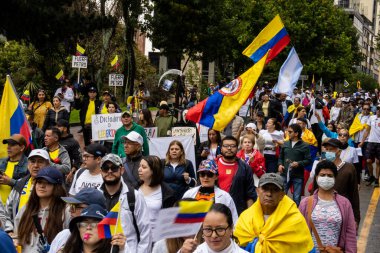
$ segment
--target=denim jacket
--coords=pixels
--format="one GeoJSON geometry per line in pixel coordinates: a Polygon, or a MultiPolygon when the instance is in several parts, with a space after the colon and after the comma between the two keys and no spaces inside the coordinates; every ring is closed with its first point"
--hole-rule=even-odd
{"type": "MultiPolygon", "coordinates": [[[[27,157],[23,154],[17,165],[15,165],[13,175],[12,177],[9,185],[13,187],[18,179],[22,178],[23,177],[28,174],[27,165],[27,157]]],[[[0,159],[0,171],[5,172],[9,158],[2,158],[4,159],[0,159]]]]}

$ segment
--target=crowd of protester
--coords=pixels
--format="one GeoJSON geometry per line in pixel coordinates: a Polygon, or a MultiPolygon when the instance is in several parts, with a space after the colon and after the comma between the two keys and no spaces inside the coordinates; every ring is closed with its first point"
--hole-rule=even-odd
{"type": "MultiPolygon", "coordinates": [[[[32,129],[32,151],[23,135],[15,134],[1,141],[7,145],[8,157],[0,160],[0,252],[7,252],[84,252],[123,252],[182,252],[312,252],[313,247],[320,253],[327,249],[333,252],[356,252],[356,236],[360,221],[359,192],[363,179],[367,186],[379,187],[380,135],[380,101],[378,91],[337,92],[295,89],[293,94],[274,94],[267,84],[257,88],[246,115],[236,115],[223,131],[208,129],[206,142],[199,142],[199,130],[195,124],[186,120],[187,109],[177,115],[171,111],[168,102],[162,101],[158,106],[158,114],[154,118],[148,107],[150,94],[142,82],[134,95],[141,104],[137,119],[129,109],[123,112],[110,91],[99,92],[95,86],[87,84],[76,91],[67,79],[55,93],[51,103],[45,90],[40,90],[25,112],[32,129]],[[214,204],[206,216],[199,233],[188,237],[173,238],[152,242],[152,234],[160,209],[176,206],[181,199],[197,201],[212,201],[214,204]],[[195,164],[189,159],[181,142],[175,139],[169,144],[164,159],[150,154],[145,127],[158,127],[158,137],[171,136],[172,126],[196,127],[195,164]],[[113,141],[93,142],[91,135],[91,115],[121,112],[122,126],[117,130],[113,141]],[[120,217],[123,233],[117,233],[110,239],[99,239],[97,225],[118,202],[121,206],[120,217]],[[80,110],[80,123],[84,141],[84,149],[70,132],[70,113],[73,108],[80,110]]],[[[188,108],[198,102],[195,89],[190,92],[188,108]]],[[[207,92],[212,95],[219,87],[211,83],[207,92]]]]}

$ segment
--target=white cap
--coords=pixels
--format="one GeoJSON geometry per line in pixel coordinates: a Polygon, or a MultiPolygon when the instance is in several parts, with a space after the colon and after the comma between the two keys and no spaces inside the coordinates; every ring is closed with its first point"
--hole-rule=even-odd
{"type": "Polygon", "coordinates": [[[256,130],[257,129],[257,125],[256,127],[255,123],[251,123],[253,122],[249,123],[248,123],[245,128],[253,128],[251,129],[256,130]]]}
{"type": "Polygon", "coordinates": [[[46,160],[50,160],[50,159],[49,155],[47,151],[43,149],[35,149],[33,150],[32,150],[28,157],[28,159],[32,157],[37,156],[44,158],[46,160]]]}
{"type": "Polygon", "coordinates": [[[126,139],[127,139],[133,142],[137,142],[138,143],[142,146],[144,141],[142,136],[138,133],[134,131],[131,131],[130,133],[125,136],[122,137],[126,139]]]}

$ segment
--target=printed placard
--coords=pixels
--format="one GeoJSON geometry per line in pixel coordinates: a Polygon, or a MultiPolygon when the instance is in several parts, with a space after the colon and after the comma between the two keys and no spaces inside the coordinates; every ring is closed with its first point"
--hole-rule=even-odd
{"type": "Polygon", "coordinates": [[[73,56],[72,59],[72,68],[87,68],[87,63],[88,59],[87,56],[73,56]]]}
{"type": "Polygon", "coordinates": [[[124,79],[124,75],[123,74],[119,74],[111,73],[113,74],[109,74],[109,86],[123,86],[124,79]]]}

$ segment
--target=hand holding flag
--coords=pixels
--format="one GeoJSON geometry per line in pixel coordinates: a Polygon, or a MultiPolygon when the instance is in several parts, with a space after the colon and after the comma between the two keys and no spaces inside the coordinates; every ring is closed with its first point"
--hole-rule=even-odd
{"type": "Polygon", "coordinates": [[[112,238],[112,236],[116,234],[121,233],[123,234],[123,230],[121,225],[120,212],[120,200],[111,210],[106,216],[104,219],[99,222],[98,227],[98,234],[100,239],[107,238],[112,238]]]}

